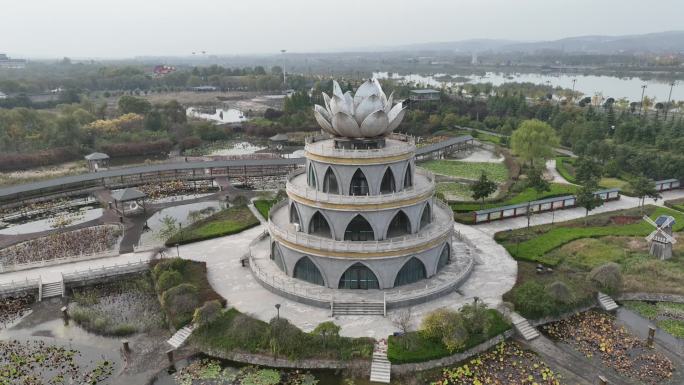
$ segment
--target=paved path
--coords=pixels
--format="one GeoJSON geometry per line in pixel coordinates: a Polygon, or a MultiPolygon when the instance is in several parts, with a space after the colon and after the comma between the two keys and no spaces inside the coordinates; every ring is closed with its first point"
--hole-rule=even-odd
{"type": "Polygon", "coordinates": [[[566,184],[572,184],[564,178],[560,174],[557,169],[556,165],[556,161],[555,159],[551,159],[546,161],[546,168],[547,172],[552,178],[551,182],[553,183],[566,184]]]}

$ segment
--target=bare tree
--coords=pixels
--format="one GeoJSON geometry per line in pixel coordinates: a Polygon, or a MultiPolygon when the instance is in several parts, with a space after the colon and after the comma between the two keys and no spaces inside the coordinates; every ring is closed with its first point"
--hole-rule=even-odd
{"type": "Polygon", "coordinates": [[[403,334],[408,334],[411,324],[412,314],[412,310],[410,306],[397,312],[393,315],[392,320],[393,324],[402,331],[403,334]]]}

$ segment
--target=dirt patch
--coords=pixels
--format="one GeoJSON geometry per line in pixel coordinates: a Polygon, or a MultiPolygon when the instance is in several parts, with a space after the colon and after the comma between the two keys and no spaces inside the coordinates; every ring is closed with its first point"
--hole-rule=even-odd
{"type": "Polygon", "coordinates": [[[610,218],[611,223],[617,225],[626,225],[636,223],[642,220],[642,218],[641,217],[633,216],[614,216],[610,218]]]}

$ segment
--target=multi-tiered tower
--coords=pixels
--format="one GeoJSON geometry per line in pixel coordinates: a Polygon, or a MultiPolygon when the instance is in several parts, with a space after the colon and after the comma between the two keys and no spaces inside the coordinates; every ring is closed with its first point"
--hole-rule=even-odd
{"type": "Polygon", "coordinates": [[[308,140],[306,146],[306,169],[289,177],[286,188],[289,199],[271,209],[269,224],[271,240],[271,259],[287,275],[310,283],[337,289],[387,289],[416,282],[435,275],[450,262],[452,253],[453,215],[449,208],[434,198],[435,184],[433,176],[415,166],[415,144],[410,137],[391,133],[403,119],[405,107],[402,101],[393,106],[393,96],[386,97],[377,80],[368,80],[359,87],[355,95],[343,93],[336,81],[332,98],[324,93],[325,107],[315,106],[314,114],[319,124],[332,138],[308,140]]]}

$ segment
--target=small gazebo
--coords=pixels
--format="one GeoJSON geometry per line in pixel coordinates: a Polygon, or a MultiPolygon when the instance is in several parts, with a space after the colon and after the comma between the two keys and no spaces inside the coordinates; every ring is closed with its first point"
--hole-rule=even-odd
{"type": "Polygon", "coordinates": [[[101,169],[106,169],[109,164],[109,158],[110,158],[107,154],[99,152],[95,152],[85,156],[85,158],[88,163],[88,167],[90,172],[96,172],[101,169]]]}
{"type": "Polygon", "coordinates": [[[125,217],[127,212],[133,214],[144,213],[146,212],[145,199],[147,195],[141,191],[135,188],[127,188],[111,193],[112,197],[114,200],[115,210],[125,217]]]}

